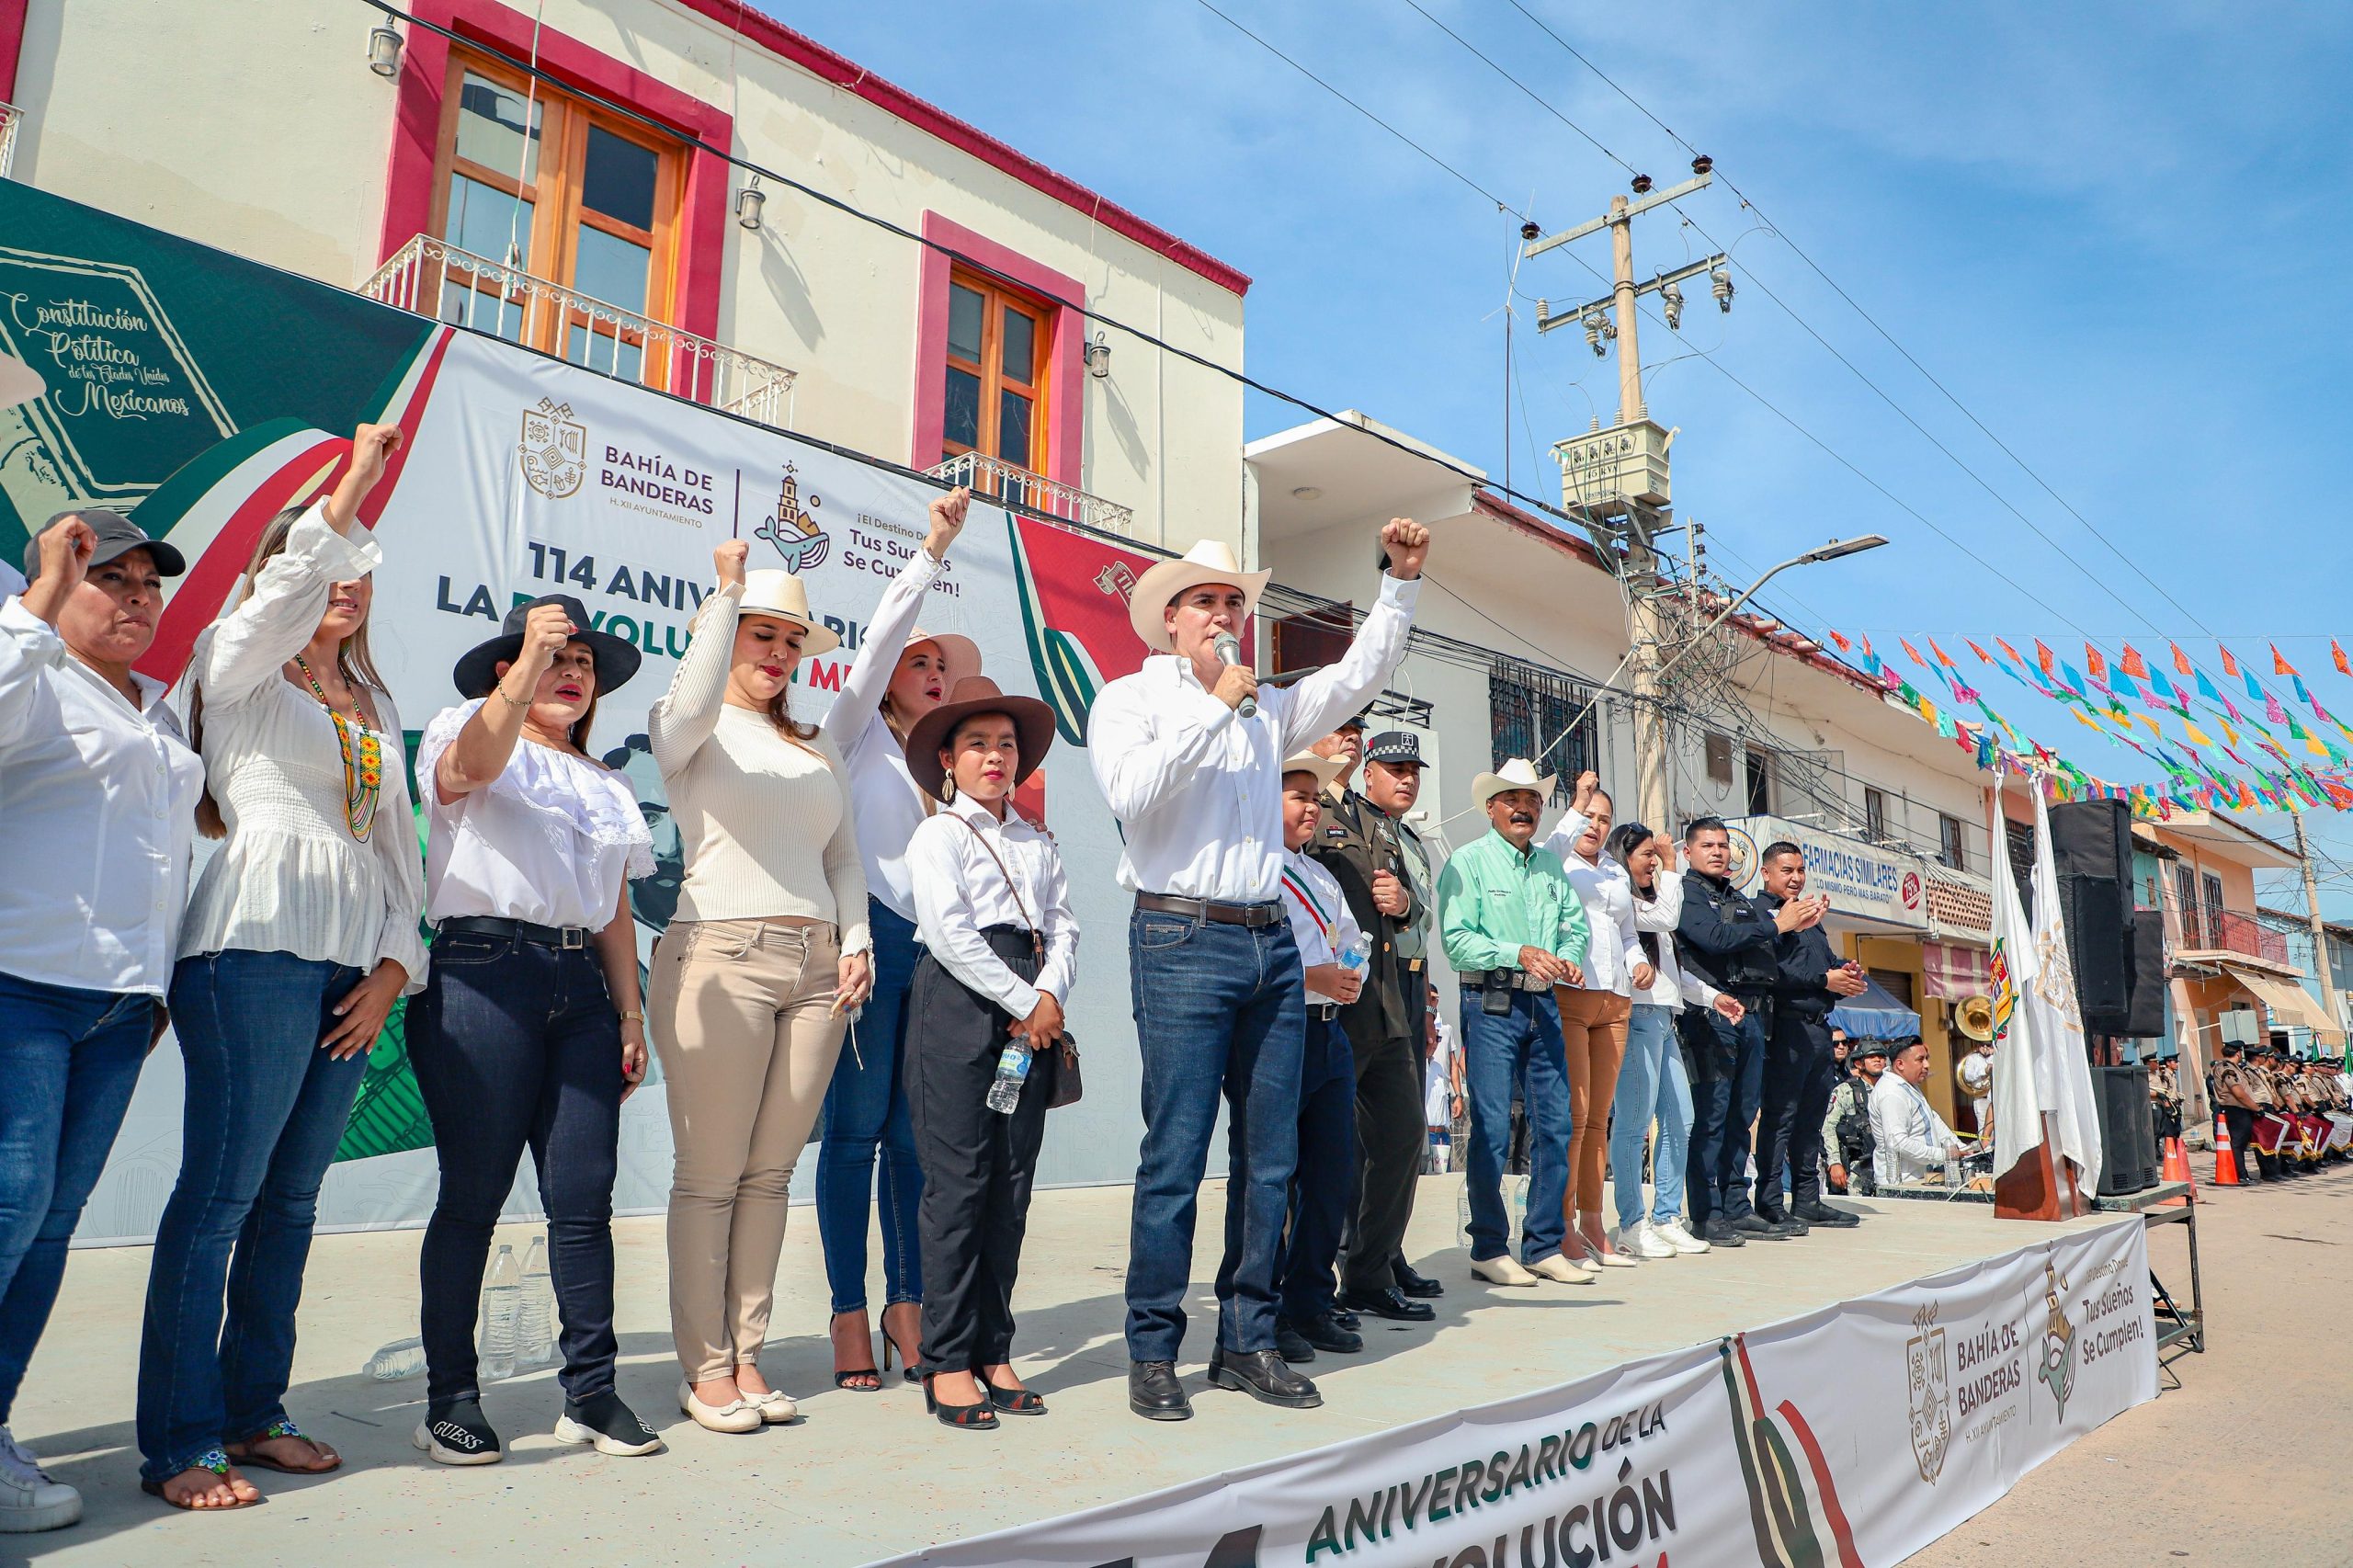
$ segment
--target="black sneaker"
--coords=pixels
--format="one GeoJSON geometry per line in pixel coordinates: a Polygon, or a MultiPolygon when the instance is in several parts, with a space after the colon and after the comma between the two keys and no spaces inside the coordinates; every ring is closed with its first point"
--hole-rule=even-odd
{"type": "Polygon", "coordinates": [[[1811,1225],[1833,1228],[1849,1228],[1860,1225],[1860,1216],[1822,1201],[1796,1204],[1791,1211],[1794,1217],[1811,1225]]]}
{"type": "Polygon", "coordinates": [[[1785,1213],[1768,1213],[1759,1211],[1751,1217],[1762,1222],[1762,1229],[1748,1231],[1749,1234],[1766,1240],[1795,1239],[1807,1235],[1810,1228],[1802,1221],[1790,1217],[1785,1213]]]}
{"type": "Polygon", "coordinates": [[[440,1464],[469,1466],[498,1462],[504,1456],[499,1437],[483,1415],[478,1399],[464,1399],[442,1407],[430,1407],[413,1435],[413,1445],[440,1464]]]}
{"type": "Polygon", "coordinates": [[[1699,1229],[1699,1239],[1709,1243],[1711,1247],[1736,1248],[1745,1245],[1747,1237],[1729,1221],[1717,1218],[1708,1220],[1699,1229]]]}
{"type": "Polygon", "coordinates": [[[1728,1221],[1731,1227],[1746,1235],[1763,1235],[1769,1230],[1769,1222],[1761,1216],[1752,1211],[1741,1215],[1728,1221]]]}
{"type": "Polygon", "coordinates": [[[566,1400],[565,1409],[553,1432],[558,1440],[570,1444],[591,1444],[598,1453],[620,1457],[634,1457],[653,1453],[663,1447],[663,1439],[642,1421],[615,1392],[609,1390],[583,1401],[566,1400]]]}

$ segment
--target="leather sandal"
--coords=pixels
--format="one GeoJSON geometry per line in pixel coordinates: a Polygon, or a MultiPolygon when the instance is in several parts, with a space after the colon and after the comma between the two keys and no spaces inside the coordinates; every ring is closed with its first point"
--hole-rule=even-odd
{"type": "MultiPolygon", "coordinates": [[[[168,1482],[142,1478],[140,1483],[142,1491],[179,1510],[199,1513],[229,1512],[257,1506],[267,1500],[261,1495],[216,1506],[201,1506],[168,1495],[165,1490],[168,1482]]],[[[196,1457],[186,1469],[209,1471],[226,1482],[233,1466],[224,1450],[216,1447],[196,1457]]]]}

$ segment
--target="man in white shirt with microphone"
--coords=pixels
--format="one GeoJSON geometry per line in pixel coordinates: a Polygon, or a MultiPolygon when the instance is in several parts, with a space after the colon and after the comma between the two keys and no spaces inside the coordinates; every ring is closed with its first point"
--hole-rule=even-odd
{"type": "Polygon", "coordinates": [[[1283,759],[1304,750],[1382,688],[1403,655],[1430,533],[1421,524],[1399,517],[1381,531],[1387,564],[1378,598],[1342,659],[1285,688],[1260,691],[1256,673],[1240,664],[1239,637],[1270,574],[1242,572],[1225,545],[1208,540],[1142,573],[1131,597],[1131,624],[1155,656],[1098,694],[1089,718],[1087,746],[1094,773],[1125,835],[1119,881],[1137,894],[1131,924],[1131,984],[1142,1063],[1144,1133],[1134,1191],[1127,1292],[1131,1408],[1149,1420],[1185,1420],[1192,1410],[1174,1369],[1183,1334],[1199,1188],[1222,1100],[1231,1103],[1235,1128],[1227,1199],[1228,1267],[1216,1281],[1220,1320],[1208,1380],[1288,1408],[1321,1404],[1314,1384],[1289,1369],[1277,1352],[1277,1279],[1296,1148],[1296,1121],[1306,1022],[1302,961],[1281,900],[1283,759]]]}

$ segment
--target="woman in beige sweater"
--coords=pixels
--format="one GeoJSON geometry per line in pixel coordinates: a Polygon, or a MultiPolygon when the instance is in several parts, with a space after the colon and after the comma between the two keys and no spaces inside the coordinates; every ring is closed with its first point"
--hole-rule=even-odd
{"type": "Polygon", "coordinates": [[[648,727],[687,861],[676,913],[655,952],[648,1014],[665,1076],[676,1153],[668,1228],[673,1329],[683,1373],[680,1408],[710,1430],[745,1433],[796,1415],[794,1401],[768,1386],[756,1366],[768,1322],[794,1162],[814,1125],[840,1047],[847,1016],[871,991],[867,890],[841,761],[815,727],[792,721],[787,701],[800,659],[837,647],[839,638],[813,621],[800,580],[782,571],[746,572],[747,542],[731,540],[714,551],[721,584],[699,612],[694,638],[648,727]]]}

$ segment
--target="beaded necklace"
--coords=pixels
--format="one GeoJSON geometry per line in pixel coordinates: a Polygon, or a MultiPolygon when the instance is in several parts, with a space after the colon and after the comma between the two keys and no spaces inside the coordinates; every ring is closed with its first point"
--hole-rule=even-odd
{"type": "Polygon", "coordinates": [[[347,821],[357,841],[368,841],[380,802],[382,776],[382,751],[380,738],[369,726],[354,688],[349,720],[335,710],[324,690],[301,654],[292,660],[331,719],[336,732],[345,774],[347,821]]]}

